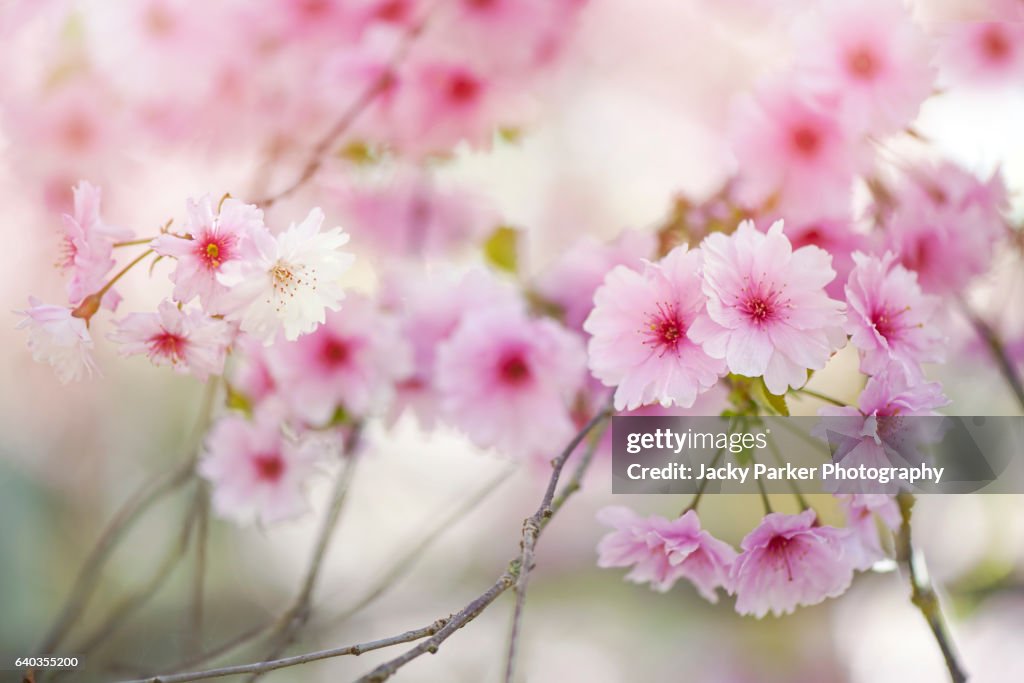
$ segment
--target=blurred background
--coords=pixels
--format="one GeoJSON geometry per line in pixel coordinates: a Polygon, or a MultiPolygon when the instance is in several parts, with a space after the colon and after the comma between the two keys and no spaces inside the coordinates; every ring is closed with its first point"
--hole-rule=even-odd
{"type": "MultiPolygon", "coordinates": [[[[229,192],[244,199],[287,182],[304,150],[330,119],[324,98],[295,114],[289,100],[330,89],[303,79],[304,54],[237,76],[262,81],[269,106],[199,97],[192,88],[203,75],[184,50],[156,51],[138,22],[154,22],[156,9],[196,23],[214,45],[256,28],[221,23],[218,3],[46,1],[2,3],[3,98],[0,163],[2,305],[7,311],[24,308],[28,294],[61,301],[64,283],[56,269],[59,227],[71,184],[82,177],[102,186],[107,219],[145,236],[184,211],[184,197],[229,192]],[[115,76],[110,83],[67,76],[84,59],[115,76]],[[139,96],[146,116],[99,92],[104,87],[139,96]],[[298,133],[280,145],[280,163],[266,153],[279,127],[298,133]],[[70,135],[61,117],[72,114],[94,126],[70,135]]],[[[583,234],[609,240],[625,229],[651,229],[666,220],[676,196],[706,197],[735,170],[723,129],[732,98],[789,59],[787,15],[772,3],[749,0],[591,0],[578,10],[557,64],[533,85],[522,125],[483,151],[462,146],[430,170],[437,183],[471,192],[526,235],[521,256],[526,273],[538,273],[583,234]]],[[[851,681],[942,681],[946,675],[941,656],[922,618],[909,602],[907,581],[897,570],[859,574],[848,594],[783,618],[739,618],[729,600],[710,605],[684,584],[663,595],[623,582],[621,571],[596,569],[595,545],[605,530],[594,521],[595,510],[614,501],[651,513],[674,514],[685,502],[669,496],[611,497],[608,462],[598,460],[579,495],[557,516],[540,542],[523,628],[519,674],[523,681],[851,681]]],[[[202,388],[195,381],[151,366],[143,359],[119,360],[97,332],[101,378],[62,387],[47,367],[33,363],[13,314],[0,330],[0,657],[31,654],[59,610],[86,555],[120,505],[148,478],[183,461],[192,447],[202,388]]],[[[458,609],[492,582],[516,553],[522,519],[537,508],[546,473],[476,449],[455,431],[424,433],[407,417],[390,430],[373,423],[317,592],[314,613],[294,652],[364,641],[419,627],[458,609]],[[351,613],[404,553],[477,494],[493,486],[493,493],[449,525],[371,605],[351,613]]],[[[267,529],[210,519],[203,629],[197,634],[189,607],[197,558],[191,546],[148,602],[123,618],[87,659],[88,669],[66,680],[105,681],[151,673],[273,618],[293,598],[326,506],[332,474],[326,470],[310,490],[311,514],[267,529]]],[[[1024,681],[1024,496],[937,496],[922,498],[915,509],[916,539],[942,592],[963,660],[976,681],[1024,681]]],[[[1002,168],[1018,220],[1024,215],[1024,82],[1019,88],[945,92],[927,101],[915,126],[942,154],[983,175],[1002,168]]],[[[131,596],[142,593],[176,543],[193,497],[190,485],[157,503],[120,544],[69,643],[53,654],[69,654],[131,596]]],[[[401,681],[481,681],[499,679],[513,601],[507,596],[440,649],[401,670],[401,681]]],[[[929,370],[951,398],[950,414],[1019,414],[1000,377],[965,331],[954,342],[952,363],[929,370]]],[[[345,192],[396,171],[337,156],[309,186],[270,209],[267,219],[283,225],[322,204],[331,224],[346,224],[345,192]]],[[[977,282],[968,296],[1008,331],[1024,332],[1024,278],[1017,259],[1007,258],[977,282]]],[[[758,498],[709,496],[700,507],[705,527],[734,546],[762,515],[758,498]]],[[[386,650],[273,672],[266,681],[332,681],[353,679],[397,651],[386,650]]],[[[123,282],[123,311],[150,310],[167,291],[165,263],[152,273],[134,272],[123,282]]],[[[856,357],[845,350],[812,386],[850,402],[856,398],[856,357]]],[[[372,291],[390,255],[363,245],[352,227],[359,262],[351,286],[372,291]]],[[[920,21],[938,21],[970,8],[966,1],[915,3],[920,21]]],[[[284,22],[290,3],[267,1],[253,9],[284,22]]],[[[254,653],[243,647],[224,661],[249,662],[254,653]]],[[[817,406],[796,401],[793,412],[812,413],[817,406]]],[[[830,518],[831,501],[811,501],[830,518]]],[[[797,508],[781,496],[776,509],[797,508]]]]}

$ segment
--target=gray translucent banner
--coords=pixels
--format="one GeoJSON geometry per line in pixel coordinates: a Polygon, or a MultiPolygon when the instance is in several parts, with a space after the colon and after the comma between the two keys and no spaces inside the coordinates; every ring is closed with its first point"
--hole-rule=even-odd
{"type": "Polygon", "coordinates": [[[613,493],[631,494],[730,493],[792,492],[795,487],[803,493],[1024,493],[1024,417],[899,417],[774,417],[752,418],[615,416],[612,425],[613,455],[613,493]]]}

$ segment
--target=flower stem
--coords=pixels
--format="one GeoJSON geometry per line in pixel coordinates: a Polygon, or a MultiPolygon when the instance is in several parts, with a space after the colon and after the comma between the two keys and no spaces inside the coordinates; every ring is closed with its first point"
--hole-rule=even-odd
{"type": "MultiPolygon", "coordinates": [[[[696,510],[703,495],[709,479],[702,479],[699,485],[694,497],[690,503],[681,511],[680,516],[692,510],[696,510]]],[[[718,449],[710,462],[710,467],[714,467],[720,459],[724,452],[724,447],[718,449]]]]}
{"type": "Polygon", "coordinates": [[[816,391],[808,389],[805,387],[795,390],[795,393],[804,394],[810,397],[841,407],[848,407],[849,404],[816,391]]]}
{"type": "Polygon", "coordinates": [[[151,243],[156,237],[146,237],[148,238],[143,238],[132,240],[116,242],[113,245],[114,248],[143,245],[151,243]]]}
{"type": "Polygon", "coordinates": [[[939,600],[927,574],[923,556],[916,552],[912,546],[910,525],[912,510],[915,500],[912,494],[902,493],[897,496],[902,518],[897,547],[898,558],[907,564],[911,585],[911,601],[919,609],[926,620],[940,648],[953,683],[966,683],[967,677],[959,661],[955,646],[948,631],[939,600]]]}
{"type": "Polygon", "coordinates": [[[1024,385],[1015,365],[1007,353],[1004,345],[998,334],[990,325],[971,310],[964,300],[960,300],[961,308],[979,336],[984,342],[998,368],[1021,407],[1024,408],[1024,385]]]}
{"type": "Polygon", "coordinates": [[[121,278],[135,266],[151,254],[154,253],[152,249],[148,249],[131,261],[117,273],[97,292],[93,296],[101,299],[113,286],[121,278]]]}

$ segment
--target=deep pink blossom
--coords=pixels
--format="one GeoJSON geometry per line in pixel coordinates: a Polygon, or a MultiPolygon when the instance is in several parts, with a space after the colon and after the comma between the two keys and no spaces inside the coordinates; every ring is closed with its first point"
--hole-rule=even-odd
{"type": "Polygon", "coordinates": [[[944,337],[938,329],[935,317],[940,301],[938,297],[923,294],[915,274],[896,262],[895,256],[890,251],[881,257],[868,256],[859,252],[852,255],[856,266],[850,276],[845,290],[848,307],[846,330],[850,337],[850,341],[861,353],[861,370],[869,375],[880,372],[892,361],[896,361],[912,374],[920,374],[920,363],[942,361],[944,337]]]}
{"type": "Polygon", "coordinates": [[[220,375],[223,371],[226,352],[234,337],[234,331],[231,325],[222,320],[210,317],[200,309],[181,310],[172,302],[164,300],[155,313],[132,313],[117,323],[117,330],[109,335],[111,340],[120,344],[120,353],[125,356],[146,355],[156,366],[170,366],[180,373],[190,373],[204,381],[211,375],[220,375]]]}
{"type": "Polygon", "coordinates": [[[758,232],[751,221],[744,221],[733,235],[712,234],[702,242],[703,262],[703,289],[707,297],[707,310],[695,320],[690,330],[690,337],[701,344],[709,356],[725,359],[730,372],[751,377],[763,377],[769,391],[781,395],[789,389],[802,387],[807,381],[807,370],[822,369],[834,352],[845,344],[843,329],[843,303],[828,298],[824,288],[835,276],[829,255],[817,247],[807,246],[794,250],[783,232],[782,222],[776,222],[767,233],[758,232]]]}
{"type": "Polygon", "coordinates": [[[839,109],[855,128],[877,134],[891,133],[904,128],[914,119],[921,104],[932,92],[934,73],[930,63],[931,55],[926,37],[911,19],[910,12],[900,0],[832,0],[817,5],[818,11],[812,11],[801,24],[796,48],[797,76],[803,79],[811,90],[821,95],[839,109]]]}
{"type": "Polygon", "coordinates": [[[598,521],[615,529],[602,538],[598,545],[598,567],[632,567],[625,579],[638,583],[649,583],[653,589],[663,592],[669,590],[681,577],[691,581],[703,597],[713,603],[718,601],[717,588],[723,588],[730,593],[732,589],[730,570],[737,555],[733,548],[702,529],[696,511],[691,510],[673,521],[654,514],[645,518],[623,505],[603,508],[598,514],[598,521]]]}
{"type": "Polygon", "coordinates": [[[691,406],[700,394],[712,387],[725,372],[724,362],[710,356],[697,342],[691,333],[692,326],[703,313],[706,299],[699,274],[701,255],[699,250],[690,251],[683,245],[675,249],[657,264],[645,263],[641,273],[619,265],[612,270],[594,296],[595,306],[583,327],[591,336],[588,349],[590,368],[595,377],[608,386],[616,386],[615,404],[616,410],[629,409],[656,402],[668,405],[691,406]]]}
{"type": "Polygon", "coordinates": [[[569,413],[569,403],[583,382],[586,358],[583,344],[577,336],[552,320],[530,318],[517,309],[491,309],[475,311],[464,316],[453,334],[437,349],[436,382],[447,421],[460,428],[479,446],[496,448],[507,455],[527,457],[539,451],[548,452],[569,440],[575,432],[569,413]]]}
{"type": "Polygon", "coordinates": [[[152,248],[159,254],[177,259],[171,278],[174,283],[173,297],[177,302],[187,303],[197,296],[207,313],[218,314],[226,312],[224,300],[228,288],[217,282],[217,275],[223,271],[224,266],[240,257],[241,242],[256,231],[265,231],[262,210],[232,198],[225,199],[218,210],[211,195],[206,195],[197,200],[189,200],[187,204],[188,218],[184,226],[186,237],[180,237],[170,234],[164,234],[153,241],[152,248]]]}
{"type": "Polygon", "coordinates": [[[818,525],[815,512],[809,509],[795,515],[768,513],[758,526],[741,541],[742,552],[732,566],[731,578],[736,596],[736,612],[761,618],[770,612],[777,616],[793,612],[797,606],[813,605],[844,593],[851,583],[854,569],[852,556],[848,548],[850,530],[818,525]]]}
{"type": "Polygon", "coordinates": [[[28,345],[36,362],[45,362],[51,365],[61,383],[80,380],[84,375],[90,376],[97,367],[92,357],[93,342],[84,319],[73,316],[70,308],[45,304],[30,296],[28,309],[19,311],[25,318],[17,325],[18,329],[27,329],[29,334],[28,345]]]}
{"type": "Polygon", "coordinates": [[[307,510],[304,487],[315,470],[317,462],[328,449],[324,440],[313,437],[297,439],[282,432],[281,411],[270,403],[257,410],[252,422],[236,414],[221,418],[206,437],[203,456],[198,465],[198,472],[213,484],[212,500],[214,508],[219,515],[244,523],[255,519],[268,524],[295,516],[307,510]]]}
{"type": "Polygon", "coordinates": [[[848,209],[855,175],[863,170],[865,161],[863,143],[847,123],[824,102],[787,84],[772,84],[737,102],[731,124],[732,151],[740,166],[736,194],[744,204],[753,209],[775,208],[785,213],[787,219],[798,220],[837,213],[848,209]]]}
{"type": "Polygon", "coordinates": [[[343,310],[328,313],[324,323],[295,341],[278,340],[267,352],[267,363],[281,395],[294,414],[310,425],[319,426],[327,423],[336,410],[341,409],[351,418],[385,410],[397,384],[412,373],[412,352],[409,344],[399,333],[398,321],[391,315],[378,310],[370,299],[362,295],[350,295],[343,310]]]}

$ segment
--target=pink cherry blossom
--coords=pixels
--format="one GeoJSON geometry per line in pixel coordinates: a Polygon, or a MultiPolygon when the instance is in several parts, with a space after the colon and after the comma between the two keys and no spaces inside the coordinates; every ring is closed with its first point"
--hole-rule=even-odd
{"type": "Polygon", "coordinates": [[[608,386],[616,386],[615,404],[616,410],[631,409],[654,402],[685,407],[693,405],[698,395],[713,387],[725,372],[724,362],[710,356],[695,340],[691,331],[696,319],[703,313],[706,299],[699,275],[702,254],[698,250],[690,251],[683,245],[675,249],[657,264],[646,263],[641,273],[620,265],[612,270],[594,296],[595,306],[583,327],[592,336],[589,345],[590,368],[595,377],[608,386]]]}
{"type": "Polygon", "coordinates": [[[889,531],[896,531],[900,526],[902,517],[898,505],[892,496],[883,494],[839,494],[837,497],[846,513],[847,527],[853,532],[850,538],[851,543],[848,547],[854,559],[854,568],[859,571],[868,570],[873,564],[889,556],[883,546],[876,519],[881,520],[889,531]]]}
{"type": "Polygon", "coordinates": [[[198,465],[198,472],[213,484],[212,500],[215,511],[220,515],[242,523],[257,519],[266,525],[298,515],[307,510],[304,492],[306,483],[316,469],[316,463],[328,449],[323,440],[312,437],[296,439],[282,432],[280,408],[268,403],[258,409],[252,421],[237,415],[224,416],[214,426],[206,438],[203,456],[198,465]]]}
{"type": "Polygon", "coordinates": [[[772,84],[762,88],[753,96],[738,100],[731,122],[732,151],[738,162],[739,173],[736,191],[740,200],[751,209],[762,209],[771,204],[788,217],[797,220],[844,212],[849,204],[854,176],[865,168],[863,143],[833,109],[814,97],[787,84],[772,84]]]}
{"type": "Polygon", "coordinates": [[[220,375],[223,371],[226,352],[235,334],[231,325],[222,320],[210,317],[199,309],[184,311],[166,299],[159,306],[156,313],[132,313],[117,323],[117,330],[108,336],[119,345],[122,356],[145,355],[157,366],[170,366],[180,373],[190,373],[204,381],[211,375],[220,375]]]}
{"type": "Polygon", "coordinates": [[[278,390],[277,381],[270,369],[267,356],[269,349],[259,340],[247,335],[239,335],[234,345],[233,361],[229,375],[229,385],[232,391],[239,393],[250,405],[258,405],[268,398],[274,396],[278,390]]]}
{"type": "Polygon", "coordinates": [[[292,342],[280,340],[268,349],[267,362],[278,389],[294,415],[311,425],[319,426],[328,422],[337,409],[343,409],[348,416],[362,416],[385,409],[394,392],[395,384],[407,378],[412,372],[412,351],[408,342],[400,335],[397,318],[378,310],[370,299],[362,295],[348,296],[343,310],[329,313],[324,323],[311,332],[292,342]]]}
{"type": "Polygon", "coordinates": [[[62,384],[79,380],[85,375],[91,376],[97,368],[92,356],[93,342],[84,319],[73,316],[70,308],[45,304],[30,296],[28,309],[18,312],[26,317],[17,325],[17,329],[28,329],[28,346],[36,362],[45,362],[51,365],[62,384]]]}
{"type": "MultiPolygon", "coordinates": [[[[64,269],[73,272],[67,288],[69,302],[74,306],[80,304],[85,297],[102,289],[106,276],[115,263],[113,256],[113,246],[115,242],[131,239],[131,231],[107,225],[100,216],[101,190],[84,180],[74,187],[74,215],[63,215],[63,248],[60,265],[64,269]]],[[[111,310],[115,310],[121,298],[114,289],[106,291],[102,304],[111,310]]]]}
{"type": "Polygon", "coordinates": [[[751,377],[763,377],[769,391],[781,395],[789,389],[802,387],[807,382],[807,371],[823,368],[833,352],[843,346],[846,340],[843,331],[843,304],[828,297],[823,288],[835,277],[830,255],[817,247],[807,246],[794,250],[783,232],[783,222],[774,223],[767,234],[759,232],[751,221],[744,221],[733,235],[712,234],[703,241],[703,289],[707,297],[707,310],[694,321],[689,336],[702,345],[706,353],[715,358],[724,358],[730,372],[751,377]]]}
{"type": "Polygon", "coordinates": [[[403,258],[434,258],[449,255],[481,238],[500,223],[499,215],[485,198],[469,191],[446,187],[423,173],[400,173],[389,182],[378,186],[353,188],[342,198],[343,208],[350,220],[350,228],[359,242],[374,245],[382,255],[403,258]]]}
{"type": "Polygon", "coordinates": [[[614,242],[600,242],[592,238],[583,238],[563,252],[547,270],[541,275],[536,284],[536,289],[543,299],[558,306],[562,311],[565,324],[573,329],[582,330],[583,323],[594,307],[594,294],[610,270],[617,265],[623,265],[635,270],[641,269],[642,260],[652,256],[655,250],[655,237],[653,233],[633,230],[624,231],[614,242]]]}
{"type": "Polygon", "coordinates": [[[1024,8],[1013,0],[988,0],[978,3],[981,11],[969,20],[956,22],[940,27],[940,41],[937,59],[944,77],[952,86],[971,88],[1001,86],[1018,87],[1024,80],[1024,8]]]}
{"type": "Polygon", "coordinates": [[[923,166],[912,169],[895,193],[896,208],[887,220],[885,238],[886,248],[895,252],[903,265],[917,272],[919,282],[925,291],[942,294],[960,291],[977,274],[984,271],[990,264],[996,244],[1009,234],[1004,213],[1007,203],[1007,196],[1001,173],[996,171],[986,181],[949,162],[933,166],[923,166]]]}
{"type": "Polygon", "coordinates": [[[690,510],[674,521],[654,514],[645,518],[623,505],[603,508],[597,515],[598,521],[615,529],[602,538],[598,545],[598,566],[605,568],[614,567],[632,567],[625,579],[638,583],[650,583],[653,589],[663,592],[669,590],[681,577],[691,581],[703,597],[714,604],[718,601],[717,588],[723,588],[730,593],[732,589],[730,571],[737,554],[733,548],[702,529],[696,511],[690,510]]]}
{"type": "Polygon", "coordinates": [[[861,353],[861,370],[869,375],[881,372],[892,360],[902,364],[908,372],[920,374],[920,363],[942,361],[944,337],[938,329],[935,314],[940,302],[939,297],[923,294],[917,282],[916,274],[897,263],[895,255],[889,252],[881,257],[873,257],[859,252],[852,255],[856,265],[845,288],[848,310],[846,330],[850,337],[850,341],[861,353]]]}
{"type": "Polygon", "coordinates": [[[762,618],[770,611],[776,616],[792,613],[797,606],[813,605],[844,593],[851,583],[854,569],[848,546],[850,530],[818,525],[815,512],[809,509],[795,515],[768,513],[758,526],[741,541],[742,552],[732,566],[731,578],[736,596],[736,612],[762,618]]]}
{"type": "Polygon", "coordinates": [[[523,311],[524,305],[517,290],[510,282],[499,279],[492,271],[476,268],[460,273],[443,272],[426,274],[404,268],[386,278],[381,296],[383,303],[400,317],[401,336],[411,344],[413,353],[413,372],[397,385],[397,393],[390,416],[392,421],[407,409],[411,410],[424,428],[433,428],[440,413],[440,399],[437,392],[435,367],[438,348],[457,328],[462,318],[476,311],[492,309],[523,311]]]}
{"type": "Polygon", "coordinates": [[[158,254],[175,258],[176,265],[171,277],[175,285],[173,295],[176,302],[187,303],[197,296],[207,313],[218,314],[226,312],[224,301],[228,289],[216,280],[224,266],[240,257],[242,242],[249,235],[266,231],[263,222],[263,212],[256,207],[232,198],[225,199],[218,210],[211,195],[206,195],[197,200],[187,201],[188,219],[185,225],[187,236],[183,238],[170,234],[163,235],[154,240],[151,246],[158,254]]]}
{"type": "Polygon", "coordinates": [[[290,342],[311,331],[324,322],[326,310],[339,310],[344,294],[339,280],[355,260],[352,254],[339,250],[350,240],[340,227],[321,232],[324,213],[318,208],[310,211],[306,219],[274,237],[266,230],[253,230],[244,242],[241,257],[218,266],[217,282],[228,289],[223,299],[228,318],[239,322],[241,330],[258,337],[268,344],[272,343],[281,330],[290,342]]]}
{"type": "Polygon", "coordinates": [[[855,230],[849,218],[833,217],[827,217],[799,222],[792,221],[784,224],[784,233],[790,240],[794,250],[809,245],[821,248],[832,256],[832,266],[837,273],[836,278],[826,285],[825,291],[831,298],[844,299],[844,287],[854,266],[852,254],[858,250],[865,251],[869,243],[867,236],[855,230]]]}
{"type": "Polygon", "coordinates": [[[538,451],[548,452],[569,440],[575,432],[567,405],[583,383],[586,355],[580,338],[552,320],[528,318],[521,310],[489,309],[475,311],[464,316],[455,332],[437,349],[436,382],[447,421],[461,429],[480,447],[493,447],[510,456],[526,457],[538,451]]]}
{"type": "Polygon", "coordinates": [[[931,94],[934,74],[929,62],[931,55],[926,37],[911,19],[909,11],[900,0],[833,0],[818,5],[818,11],[807,16],[802,24],[797,43],[797,76],[804,79],[809,88],[834,103],[855,128],[878,134],[890,133],[904,128],[914,119],[921,104],[931,94]]]}

